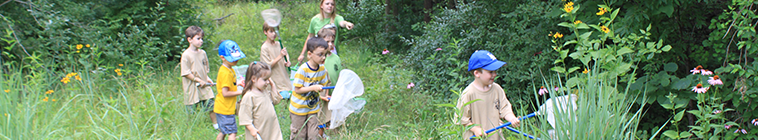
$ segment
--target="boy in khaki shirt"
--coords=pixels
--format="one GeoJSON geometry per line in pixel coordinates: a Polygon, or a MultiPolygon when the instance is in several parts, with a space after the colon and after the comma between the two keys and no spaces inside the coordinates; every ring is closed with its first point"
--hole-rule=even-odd
{"type": "Polygon", "coordinates": [[[185,34],[186,38],[190,45],[182,54],[180,62],[181,69],[182,85],[184,100],[187,110],[190,114],[194,114],[198,108],[204,112],[208,112],[214,127],[214,128],[218,129],[217,125],[216,116],[213,112],[214,104],[214,94],[211,87],[214,83],[208,75],[209,71],[209,65],[207,55],[205,51],[202,48],[204,32],[199,26],[191,26],[186,29],[185,34]]]}
{"type": "Polygon", "coordinates": [[[472,71],[476,79],[464,89],[457,103],[457,107],[462,109],[462,114],[456,114],[456,118],[461,117],[456,122],[461,125],[469,126],[470,125],[478,124],[464,133],[464,138],[467,139],[472,136],[484,136],[485,139],[505,139],[500,135],[501,131],[497,131],[489,137],[483,131],[494,128],[503,123],[502,119],[509,121],[515,126],[519,126],[520,122],[513,112],[511,104],[506,97],[504,91],[500,85],[493,82],[497,74],[495,71],[506,63],[498,60],[490,52],[483,50],[478,50],[471,55],[468,71],[472,71]],[[476,99],[481,99],[466,106],[462,105],[476,99]]]}
{"type": "Polygon", "coordinates": [[[263,26],[263,32],[267,37],[266,41],[261,45],[260,57],[261,61],[265,62],[271,66],[271,72],[270,76],[272,81],[276,84],[277,91],[273,91],[280,95],[273,95],[275,100],[274,103],[278,103],[280,99],[284,98],[288,100],[292,89],[292,84],[289,78],[290,76],[288,68],[292,64],[284,59],[289,57],[286,48],[280,48],[280,42],[275,41],[277,35],[275,31],[275,27],[271,27],[264,23],[263,26]]]}

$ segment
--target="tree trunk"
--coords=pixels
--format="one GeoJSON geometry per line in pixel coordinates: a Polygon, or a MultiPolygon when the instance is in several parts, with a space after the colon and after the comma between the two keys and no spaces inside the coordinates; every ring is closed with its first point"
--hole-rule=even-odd
{"type": "Polygon", "coordinates": [[[433,12],[432,7],[433,4],[432,0],[424,0],[424,12],[423,10],[424,14],[424,22],[429,22],[431,21],[431,17],[430,17],[432,10],[433,12]]]}

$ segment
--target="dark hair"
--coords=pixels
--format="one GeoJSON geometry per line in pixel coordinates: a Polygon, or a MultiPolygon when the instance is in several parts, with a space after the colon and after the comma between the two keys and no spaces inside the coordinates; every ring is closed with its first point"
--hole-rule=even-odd
{"type": "Polygon", "coordinates": [[[262,32],[271,31],[273,31],[277,28],[279,27],[273,27],[269,26],[265,21],[264,24],[262,26],[262,32]]]}
{"type": "Polygon", "coordinates": [[[270,75],[271,71],[269,65],[263,62],[253,61],[255,62],[250,63],[247,69],[244,81],[245,82],[245,86],[243,89],[242,95],[244,98],[244,94],[254,88],[254,83],[252,82],[258,78],[265,78],[262,76],[266,76],[263,74],[270,75]]]}
{"type": "Polygon", "coordinates": [[[185,35],[186,37],[184,38],[191,38],[197,35],[203,36],[204,34],[204,32],[200,27],[196,26],[192,26],[188,27],[185,31],[185,35]]]}
{"type": "Polygon", "coordinates": [[[323,38],[319,37],[311,37],[307,42],[307,50],[308,52],[312,52],[318,48],[322,48],[326,49],[328,48],[328,44],[323,38]]]}

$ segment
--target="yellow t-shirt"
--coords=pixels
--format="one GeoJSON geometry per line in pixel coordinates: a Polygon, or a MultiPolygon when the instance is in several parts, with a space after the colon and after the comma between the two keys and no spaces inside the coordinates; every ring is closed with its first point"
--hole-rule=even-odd
{"type": "MultiPolygon", "coordinates": [[[[320,96],[320,93],[312,91],[310,92],[301,94],[293,93],[290,99],[290,103],[289,108],[290,112],[294,114],[303,116],[311,114],[317,114],[320,110],[321,106],[318,102],[321,100],[317,96],[320,96]],[[316,101],[310,106],[308,105],[311,98],[316,101]],[[311,94],[317,97],[306,97],[307,94],[311,94]]],[[[315,85],[319,85],[326,86],[328,79],[324,66],[320,65],[316,68],[309,67],[308,62],[301,65],[295,75],[295,79],[293,83],[294,87],[307,87],[315,85]]]]}
{"type": "Polygon", "coordinates": [[[216,96],[214,107],[214,112],[218,114],[227,115],[231,115],[235,114],[237,96],[229,97],[224,97],[222,91],[224,87],[227,87],[229,91],[237,91],[236,81],[235,74],[234,70],[225,66],[221,66],[216,80],[217,84],[216,86],[218,94],[216,96]]]}

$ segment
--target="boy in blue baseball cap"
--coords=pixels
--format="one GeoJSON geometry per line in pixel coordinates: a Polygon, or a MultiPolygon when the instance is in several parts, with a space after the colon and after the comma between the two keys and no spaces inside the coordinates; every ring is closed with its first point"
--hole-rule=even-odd
{"type": "Polygon", "coordinates": [[[462,114],[456,114],[456,118],[460,117],[460,120],[456,120],[457,124],[466,126],[478,124],[464,133],[464,138],[468,138],[472,136],[485,136],[486,139],[503,139],[500,132],[498,131],[488,136],[483,131],[494,128],[503,123],[502,118],[513,124],[513,126],[519,126],[520,122],[513,112],[511,104],[507,98],[502,87],[493,81],[497,75],[496,70],[507,63],[497,60],[493,54],[484,50],[478,50],[472,54],[469,61],[468,70],[475,76],[475,80],[464,89],[457,103],[457,107],[462,109],[462,114]],[[465,106],[462,105],[475,99],[481,99],[465,106]]]}
{"type": "Polygon", "coordinates": [[[235,115],[237,96],[242,94],[241,89],[237,89],[238,84],[244,87],[243,83],[236,83],[236,78],[234,69],[231,67],[236,65],[239,60],[246,57],[244,53],[240,49],[236,42],[229,40],[223,40],[219,45],[218,52],[223,63],[219,70],[217,77],[217,93],[214,105],[214,112],[216,115],[220,133],[218,134],[217,139],[223,139],[227,134],[230,139],[236,139],[237,125],[235,115]]]}

